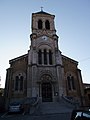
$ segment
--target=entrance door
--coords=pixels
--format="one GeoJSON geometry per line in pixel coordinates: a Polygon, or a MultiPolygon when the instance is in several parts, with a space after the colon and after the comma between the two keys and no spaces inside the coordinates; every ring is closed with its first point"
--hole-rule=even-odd
{"type": "Polygon", "coordinates": [[[52,102],[52,87],[51,83],[47,82],[46,83],[42,83],[42,101],[45,102],[52,102]]]}

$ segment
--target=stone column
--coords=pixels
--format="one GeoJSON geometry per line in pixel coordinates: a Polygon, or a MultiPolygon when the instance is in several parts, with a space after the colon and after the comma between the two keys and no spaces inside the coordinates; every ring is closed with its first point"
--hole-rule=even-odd
{"type": "Polygon", "coordinates": [[[38,92],[37,89],[37,67],[38,66],[34,65],[32,67],[32,97],[36,97],[38,93],[36,92],[38,92]]]}
{"type": "Polygon", "coordinates": [[[59,96],[62,96],[64,91],[63,90],[63,83],[62,70],[61,66],[58,66],[56,67],[57,75],[58,86],[59,88],[58,87],[59,90],[59,94],[58,92],[59,96]]]}
{"type": "Polygon", "coordinates": [[[80,90],[80,98],[81,106],[85,105],[85,99],[84,92],[84,88],[82,79],[81,70],[79,69],[77,70],[79,82],[80,90]]]}
{"type": "Polygon", "coordinates": [[[63,83],[64,85],[63,81],[64,83],[64,73],[63,75],[64,71],[63,73],[62,61],[61,52],[58,50],[57,49],[55,55],[56,53],[56,67],[57,75],[57,79],[59,91],[59,96],[62,96],[64,93],[64,88],[62,87],[64,87],[63,83]]]}
{"type": "Polygon", "coordinates": [[[32,81],[31,77],[32,79],[31,74],[31,66],[28,66],[27,73],[27,97],[31,97],[32,85],[31,87],[32,83],[32,81]]]}
{"type": "Polygon", "coordinates": [[[45,29],[45,20],[43,18],[43,25],[42,23],[43,27],[42,25],[43,29],[45,29]]]}

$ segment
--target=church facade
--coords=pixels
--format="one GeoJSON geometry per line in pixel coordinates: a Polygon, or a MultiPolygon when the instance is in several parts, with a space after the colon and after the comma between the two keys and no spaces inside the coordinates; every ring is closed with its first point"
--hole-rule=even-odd
{"type": "Polygon", "coordinates": [[[45,12],[41,10],[40,12],[32,13],[32,33],[30,36],[31,45],[29,51],[28,49],[28,53],[13,59],[9,61],[11,67],[7,69],[6,79],[5,92],[6,104],[7,104],[13,101],[22,100],[26,98],[34,97],[38,97],[41,102],[54,102],[58,100],[63,96],[71,97],[76,100],[78,100],[81,104],[84,100],[82,99],[84,95],[82,78],[81,71],[78,67],[78,62],[62,54],[58,46],[58,40],[59,38],[56,33],[55,24],[54,20],[55,16],[51,14],[45,12]]]}

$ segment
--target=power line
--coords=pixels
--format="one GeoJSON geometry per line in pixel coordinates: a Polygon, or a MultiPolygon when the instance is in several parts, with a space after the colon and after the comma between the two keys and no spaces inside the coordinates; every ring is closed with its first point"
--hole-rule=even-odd
{"type": "Polygon", "coordinates": [[[90,60],[90,57],[86,58],[85,58],[79,61],[81,62],[85,61],[90,60]]]}

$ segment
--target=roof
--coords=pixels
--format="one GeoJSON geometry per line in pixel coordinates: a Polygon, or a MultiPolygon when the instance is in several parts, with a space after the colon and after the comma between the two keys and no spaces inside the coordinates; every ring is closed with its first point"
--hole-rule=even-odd
{"type": "Polygon", "coordinates": [[[10,60],[9,61],[10,65],[13,61],[14,62],[23,58],[26,58],[27,56],[27,54],[25,54],[23,55],[18,57],[10,60]]]}
{"type": "Polygon", "coordinates": [[[64,55],[62,55],[63,58],[69,60],[74,63],[77,64],[78,64],[78,61],[75,60],[68,57],[64,55]]]}
{"type": "Polygon", "coordinates": [[[52,15],[48,13],[43,11],[43,10],[40,11],[33,14],[41,14],[50,15],[52,15]]]}

